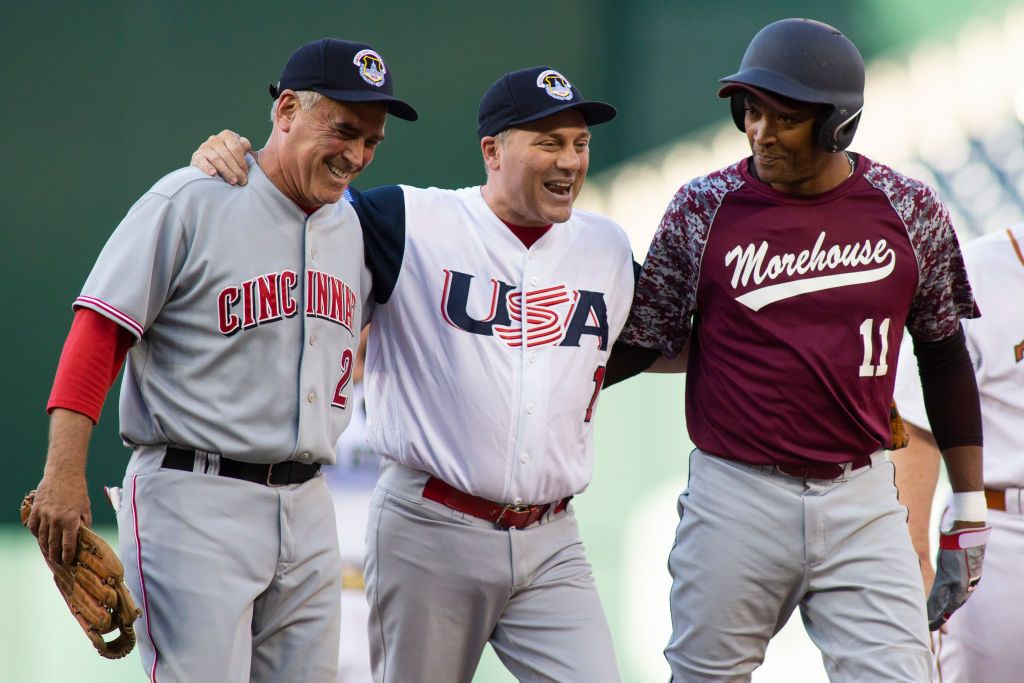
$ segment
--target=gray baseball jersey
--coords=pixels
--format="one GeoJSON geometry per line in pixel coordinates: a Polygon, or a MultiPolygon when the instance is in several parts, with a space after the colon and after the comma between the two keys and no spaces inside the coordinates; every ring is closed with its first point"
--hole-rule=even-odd
{"type": "Polygon", "coordinates": [[[634,278],[629,242],[617,224],[594,214],[576,210],[566,223],[555,225],[528,250],[488,207],[478,187],[454,191],[391,186],[373,190],[354,200],[369,241],[376,306],[368,343],[366,377],[368,441],[386,460],[372,503],[367,534],[366,582],[370,606],[371,657],[376,681],[469,681],[488,641],[519,681],[618,681],[610,634],[572,512],[550,512],[526,529],[499,529],[494,523],[463,514],[422,496],[431,475],[462,491],[501,503],[547,504],[585,489],[593,466],[592,419],[608,353],[625,320],[632,297],[634,278]]]}
{"type": "Polygon", "coordinates": [[[250,462],[300,461],[334,463],[334,443],[349,420],[350,380],[370,279],[363,261],[362,236],[357,217],[348,202],[325,206],[309,217],[273,185],[256,165],[252,165],[250,185],[243,192],[190,167],[164,177],[133,206],[104,248],[75,305],[93,309],[130,331],[140,341],[131,348],[121,393],[120,414],[122,437],[128,445],[173,444],[197,448],[250,462]]]}
{"type": "Polygon", "coordinates": [[[122,438],[135,449],[124,482],[125,497],[117,518],[128,584],[144,612],[139,631],[140,655],[150,680],[275,680],[334,681],[337,663],[340,562],[333,509],[322,475],[301,483],[275,487],[218,476],[221,457],[255,463],[334,462],[334,443],[352,414],[350,382],[369,283],[358,219],[348,202],[325,206],[308,216],[252,164],[248,186],[237,189],[190,168],[164,177],[134,205],[105,247],[74,306],[89,307],[136,335],[125,371],[120,408],[122,438]],[[194,472],[162,468],[167,445],[196,450],[194,472]]]}

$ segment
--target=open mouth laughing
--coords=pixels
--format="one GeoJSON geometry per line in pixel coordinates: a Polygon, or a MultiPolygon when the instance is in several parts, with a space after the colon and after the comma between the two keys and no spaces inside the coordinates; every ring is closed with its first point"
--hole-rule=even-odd
{"type": "Polygon", "coordinates": [[[353,169],[350,167],[342,168],[332,163],[330,160],[325,161],[325,165],[332,176],[341,182],[346,183],[350,181],[353,175],[353,169]]]}
{"type": "Polygon", "coordinates": [[[570,197],[573,183],[567,180],[556,180],[554,181],[549,181],[544,183],[544,187],[553,194],[560,197],[570,197]]]}

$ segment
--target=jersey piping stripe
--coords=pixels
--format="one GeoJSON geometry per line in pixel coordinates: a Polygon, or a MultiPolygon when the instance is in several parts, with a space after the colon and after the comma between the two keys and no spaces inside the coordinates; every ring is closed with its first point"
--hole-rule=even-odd
{"type": "Polygon", "coordinates": [[[129,316],[99,299],[83,295],[78,297],[75,303],[97,308],[108,314],[123,325],[129,328],[138,338],[142,337],[144,331],[143,326],[129,316]]]}
{"type": "Polygon", "coordinates": [[[1006,231],[1008,237],[1021,264],[1024,265],[1024,253],[1022,253],[1021,249],[1011,229],[1008,228],[1006,231]]]}
{"type": "Polygon", "coordinates": [[[136,483],[137,475],[132,475],[131,495],[132,515],[137,554],[137,565],[142,593],[142,599],[145,615],[146,631],[154,653],[154,658],[150,674],[150,682],[156,683],[156,669],[159,656],[159,652],[152,635],[150,613],[148,602],[148,594],[146,590],[142,562],[141,546],[136,501],[136,483]]]}

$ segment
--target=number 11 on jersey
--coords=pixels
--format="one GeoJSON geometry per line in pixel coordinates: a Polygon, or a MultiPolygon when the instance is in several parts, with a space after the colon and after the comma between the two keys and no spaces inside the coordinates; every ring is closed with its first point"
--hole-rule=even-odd
{"type": "Polygon", "coordinates": [[[884,319],[879,326],[878,332],[880,347],[878,365],[872,365],[873,355],[873,336],[874,318],[869,318],[864,320],[859,329],[863,341],[864,349],[862,363],[859,368],[859,377],[875,377],[884,375],[888,372],[887,356],[889,343],[888,338],[890,323],[890,318],[884,319]]]}

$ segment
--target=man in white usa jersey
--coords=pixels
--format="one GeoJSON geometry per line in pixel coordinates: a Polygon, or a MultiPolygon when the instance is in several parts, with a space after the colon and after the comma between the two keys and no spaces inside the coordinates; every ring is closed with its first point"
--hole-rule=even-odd
{"type": "Polygon", "coordinates": [[[150,681],[255,681],[332,683],[336,680],[341,566],[332,503],[319,469],[334,462],[334,444],[351,415],[353,360],[370,285],[358,216],[341,197],[347,185],[369,164],[384,133],[387,112],[415,121],[416,111],[392,95],[391,75],[381,57],[366,44],[324,38],[296,49],[271,91],[273,128],[266,146],[254,155],[249,186],[239,191],[187,167],[163,178],[135,204],[108,241],[74,305],[76,313],[51,394],[51,444],[29,525],[49,561],[70,563],[80,522],[91,519],[84,473],[88,440],[107,391],[128,353],[120,404],[121,437],[133,450],[124,481],[124,503],[117,513],[127,584],[144,613],[138,631],[142,664],[150,681]]]}
{"type": "MultiPolygon", "coordinates": [[[[1020,305],[1024,289],[1024,224],[973,240],[964,247],[963,254],[973,290],[985,316],[963,323],[979,389],[985,442],[984,477],[989,522],[992,532],[985,556],[985,575],[970,600],[952,616],[944,631],[933,636],[938,675],[943,683],[1019,680],[1024,669],[1024,650],[1019,646],[1024,633],[1024,614],[1018,597],[1020,568],[1024,563],[1024,351],[1024,306],[1020,305]]],[[[939,453],[927,421],[914,355],[907,344],[902,345],[895,394],[911,437],[908,449],[893,454],[901,502],[908,507],[912,539],[920,559],[926,592],[934,580],[929,539],[930,513],[939,471],[939,453]]]]}
{"type": "MultiPolygon", "coordinates": [[[[478,133],[488,180],[483,186],[453,191],[390,185],[353,196],[362,223],[375,303],[365,370],[369,444],[385,458],[368,521],[366,570],[372,662],[376,681],[469,682],[488,641],[518,681],[619,681],[610,633],[568,499],[585,489],[593,474],[592,419],[610,347],[625,321],[633,291],[633,262],[627,237],[617,225],[597,215],[571,209],[588,170],[590,127],[616,115],[611,105],[588,101],[560,72],[541,66],[505,74],[486,91],[478,113],[478,133]]],[[[230,153],[235,136],[222,134],[219,150],[205,144],[200,167],[212,172],[230,153]]]]}

